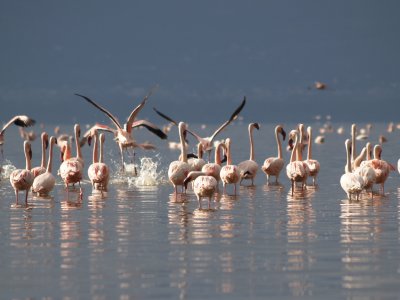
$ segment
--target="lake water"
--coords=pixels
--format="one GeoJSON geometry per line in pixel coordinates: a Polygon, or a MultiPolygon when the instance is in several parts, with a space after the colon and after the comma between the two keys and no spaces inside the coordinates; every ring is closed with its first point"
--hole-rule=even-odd
{"type": "MultiPolygon", "coordinates": [[[[262,170],[258,173],[254,187],[241,186],[236,197],[232,195],[233,189],[228,187],[228,196],[217,195],[210,211],[198,211],[197,200],[190,189],[186,196],[175,197],[166,176],[168,165],[180,152],[168,149],[167,143],[142,130],[135,131],[138,141],[148,140],[157,144],[159,150],[151,152],[137,151],[137,159],[148,156],[146,182],[153,185],[144,185],[133,177],[116,175],[119,160],[117,147],[110,135],[106,135],[106,161],[114,171],[107,195],[93,194],[86,174],[83,186],[83,200],[79,201],[77,192],[71,192],[68,201],[60,177],[50,199],[29,197],[29,207],[16,207],[14,192],[7,177],[0,182],[0,291],[2,299],[261,299],[267,298],[364,299],[398,298],[400,294],[400,180],[397,170],[389,175],[385,188],[385,196],[374,196],[373,200],[364,194],[360,201],[348,201],[339,183],[345,164],[345,139],[349,136],[350,124],[339,124],[345,126],[346,134],[326,133],[326,143],[314,146],[314,158],[320,161],[321,169],[316,187],[308,187],[306,191],[297,191],[291,196],[290,184],[284,170],[281,175],[281,185],[268,185],[262,170]]],[[[219,138],[231,137],[234,163],[248,159],[249,148],[246,124],[232,124],[219,138]]],[[[254,132],[256,159],[260,166],[266,157],[277,156],[272,124],[261,124],[260,130],[254,132]]],[[[383,158],[395,165],[400,157],[400,132],[386,133],[386,124],[374,124],[370,138],[374,144],[382,132],[389,140],[384,145],[383,158]]],[[[6,133],[5,157],[13,166],[24,167],[21,138],[15,136],[18,131],[14,128],[6,133]]],[[[33,144],[34,166],[40,163],[40,143],[38,138],[33,144]]],[[[86,171],[91,159],[91,148],[84,147],[86,171]]],[[[178,141],[176,127],[171,130],[170,141],[178,141]]],[[[59,164],[59,152],[56,148],[56,169],[59,164]]],[[[290,131],[294,124],[284,124],[286,131],[290,131]]],[[[357,141],[358,152],[366,142],[357,141]]],[[[210,132],[217,126],[209,126],[204,132],[210,132]]],[[[313,124],[315,137],[319,124],[313,124]]],[[[72,132],[72,125],[61,128],[72,132]]],[[[289,153],[284,151],[285,159],[289,162],[289,153]]],[[[52,126],[46,126],[47,131],[52,132],[52,126]]]]}

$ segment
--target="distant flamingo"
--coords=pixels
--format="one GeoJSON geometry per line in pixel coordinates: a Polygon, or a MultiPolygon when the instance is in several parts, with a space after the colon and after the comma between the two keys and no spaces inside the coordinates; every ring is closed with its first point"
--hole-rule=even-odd
{"type": "Polygon", "coordinates": [[[255,162],[254,148],[253,131],[255,127],[258,131],[260,127],[258,123],[250,123],[248,127],[249,138],[250,146],[250,153],[249,160],[241,161],[238,165],[240,172],[240,185],[243,180],[247,179],[251,179],[251,184],[253,187],[254,183],[254,179],[257,173],[258,169],[258,165],[256,161],[255,162]]]}
{"type": "Polygon", "coordinates": [[[319,172],[320,168],[320,164],[317,160],[313,159],[312,158],[312,128],[309,126],[307,129],[308,137],[309,141],[308,142],[308,147],[307,160],[304,161],[307,165],[309,169],[309,176],[313,177],[313,184],[314,186],[316,182],[316,178],[319,172]]]}
{"type": "Polygon", "coordinates": [[[211,209],[211,200],[218,186],[217,180],[212,176],[207,176],[204,172],[198,171],[191,171],[187,176],[184,181],[185,190],[189,182],[194,179],[193,190],[198,200],[199,207],[200,211],[202,209],[201,198],[206,196],[208,199],[208,209],[211,209]]]}
{"type": "Polygon", "coordinates": [[[341,186],[346,193],[348,197],[350,201],[352,196],[355,193],[357,201],[359,199],[359,195],[363,189],[364,187],[364,183],[363,178],[359,175],[355,173],[352,173],[351,160],[351,154],[350,152],[351,142],[348,138],[345,142],[346,152],[346,169],[345,173],[341,176],[340,181],[341,186]]]}
{"type": "Polygon", "coordinates": [[[103,149],[105,137],[102,132],[99,136],[96,130],[94,137],[95,139],[93,149],[93,163],[89,166],[88,171],[88,176],[92,184],[93,189],[104,191],[107,191],[109,178],[109,168],[103,161],[103,149]],[[99,145],[100,146],[100,150],[98,154],[99,145]]]}
{"type": "Polygon", "coordinates": [[[10,125],[14,124],[21,127],[27,127],[32,126],[34,125],[36,121],[25,115],[17,115],[15,116],[5,124],[0,132],[0,144],[1,154],[3,157],[3,147],[2,149],[4,142],[4,135],[6,130],[10,125]]]}
{"type": "Polygon", "coordinates": [[[136,116],[144,106],[152,93],[153,88],[144,98],[140,104],[133,110],[128,118],[127,122],[122,126],[117,119],[107,110],[92,100],[85,96],[78,94],[74,94],[81,97],[98,109],[107,115],[114,124],[115,128],[100,124],[95,124],[95,129],[102,130],[114,133],[116,141],[118,145],[120,150],[122,166],[122,170],[124,170],[124,159],[123,150],[128,151],[129,148],[133,149],[137,147],[146,149],[145,145],[138,144],[132,136],[132,128],[140,126],[143,126],[158,136],[162,139],[166,139],[167,135],[160,129],[155,125],[145,120],[141,120],[135,121],[136,116]]]}
{"type": "Polygon", "coordinates": [[[34,180],[34,176],[31,171],[31,160],[32,154],[30,142],[24,141],[24,152],[26,161],[26,165],[25,169],[17,169],[13,171],[10,175],[10,182],[13,187],[15,191],[16,199],[16,203],[18,206],[18,193],[21,189],[26,191],[25,198],[25,205],[28,206],[28,193],[32,185],[34,180]]]}
{"type": "Polygon", "coordinates": [[[297,147],[300,147],[299,140],[299,132],[296,130],[292,130],[290,133],[290,138],[294,139],[294,147],[293,147],[289,164],[286,167],[286,172],[288,177],[291,182],[292,192],[292,196],[294,195],[295,183],[297,182],[301,182],[302,190],[306,186],[306,182],[308,175],[308,167],[304,162],[299,160],[299,153],[297,147]]]}
{"type": "Polygon", "coordinates": [[[216,147],[215,150],[215,156],[214,163],[208,163],[203,166],[201,171],[205,173],[206,175],[213,176],[217,181],[218,184],[220,180],[221,162],[222,164],[221,157],[221,149],[222,149],[226,152],[226,147],[224,143],[219,142],[216,147]]]}
{"type": "Polygon", "coordinates": [[[278,156],[276,157],[270,157],[265,160],[263,165],[261,168],[263,172],[267,175],[267,182],[269,182],[270,175],[271,176],[275,176],[275,181],[277,184],[279,177],[280,173],[283,168],[284,164],[284,162],[282,154],[282,146],[278,134],[282,135],[284,141],[286,137],[286,133],[281,125],[277,125],[275,128],[275,135],[277,146],[278,152],[278,156]]]}
{"type": "MultiPolygon", "coordinates": [[[[243,108],[246,102],[246,97],[244,97],[243,101],[226,122],[225,122],[216,130],[214,132],[210,137],[202,137],[197,134],[193,131],[188,129],[185,130],[192,135],[201,143],[203,147],[203,151],[207,151],[208,153],[208,162],[210,159],[210,155],[213,148],[213,141],[217,135],[225,129],[230,123],[236,119],[243,108]]],[[[166,115],[162,113],[155,108],[153,108],[155,112],[165,119],[169,121],[175,125],[179,125],[178,124],[177,122],[166,115]]]]}
{"type": "Polygon", "coordinates": [[[231,142],[230,138],[225,139],[225,143],[227,151],[227,164],[221,168],[220,174],[220,178],[221,178],[223,184],[224,194],[226,194],[226,185],[229,184],[233,184],[234,186],[234,193],[236,196],[236,185],[240,178],[240,171],[238,167],[238,166],[232,164],[231,146],[231,142]]]}
{"type": "Polygon", "coordinates": [[[45,173],[43,172],[46,172],[46,150],[48,146],[49,142],[48,138],[48,134],[46,132],[42,132],[41,137],[42,150],[41,165],[37,167],[32,168],[32,170],[31,170],[34,175],[35,179],[38,175],[45,173]]]}
{"type": "Polygon", "coordinates": [[[38,196],[43,196],[47,195],[53,190],[55,183],[55,178],[52,172],[53,150],[54,146],[57,142],[56,137],[52,136],[49,141],[50,145],[49,150],[49,158],[47,163],[47,167],[45,172],[39,175],[34,179],[32,187],[33,192],[34,192],[40,195],[38,196]]]}
{"type": "Polygon", "coordinates": [[[185,144],[184,133],[186,129],[186,125],[183,121],[178,124],[179,135],[181,144],[181,153],[180,160],[174,161],[170,163],[168,171],[168,177],[170,181],[174,186],[175,194],[179,193],[177,192],[177,186],[181,185],[183,190],[184,181],[190,171],[190,167],[187,161],[187,154],[185,144]]]}

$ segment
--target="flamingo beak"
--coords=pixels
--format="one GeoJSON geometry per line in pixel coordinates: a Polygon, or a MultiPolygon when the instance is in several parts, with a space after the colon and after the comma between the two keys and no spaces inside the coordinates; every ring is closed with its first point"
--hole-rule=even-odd
{"type": "Polygon", "coordinates": [[[281,130],[281,134],[283,138],[284,141],[286,138],[286,131],[285,133],[284,129],[281,130]]]}

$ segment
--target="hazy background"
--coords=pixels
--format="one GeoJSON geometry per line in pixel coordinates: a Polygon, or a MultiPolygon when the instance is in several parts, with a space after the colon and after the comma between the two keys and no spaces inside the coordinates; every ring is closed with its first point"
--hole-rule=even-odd
{"type": "Polygon", "coordinates": [[[218,122],[225,120],[246,94],[248,102],[242,114],[247,121],[268,122],[310,120],[317,114],[331,114],[333,120],[348,121],[398,121],[400,82],[400,3],[396,1],[254,1],[98,1],[0,1],[0,122],[5,122],[13,114],[29,114],[40,122],[89,122],[107,120],[101,113],[73,94],[79,93],[89,96],[108,108],[123,122],[151,86],[159,83],[159,88],[139,116],[157,123],[164,123],[150,108],[154,106],[178,119],[194,122],[218,122]],[[316,80],[328,84],[327,90],[317,90],[312,86],[316,80]]]}

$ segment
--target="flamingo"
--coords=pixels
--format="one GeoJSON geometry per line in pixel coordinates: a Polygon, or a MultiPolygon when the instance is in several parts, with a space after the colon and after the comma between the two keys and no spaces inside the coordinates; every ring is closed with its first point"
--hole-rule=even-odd
{"type": "Polygon", "coordinates": [[[309,176],[313,177],[313,185],[315,185],[316,178],[319,172],[320,168],[320,164],[317,160],[313,159],[312,158],[312,130],[311,126],[308,126],[307,130],[308,136],[308,145],[307,160],[304,161],[307,165],[309,169],[309,176]]]}
{"type": "Polygon", "coordinates": [[[208,163],[203,166],[201,170],[203,172],[207,175],[212,176],[217,180],[218,184],[220,180],[221,162],[222,164],[220,153],[222,148],[223,149],[224,149],[226,153],[226,146],[224,143],[218,142],[215,149],[215,156],[214,163],[208,163]]]}
{"type": "Polygon", "coordinates": [[[69,195],[68,185],[71,184],[79,183],[80,191],[80,198],[82,199],[83,194],[80,182],[83,177],[83,167],[81,163],[75,158],[71,158],[71,148],[68,141],[63,141],[59,143],[61,148],[62,158],[63,162],[60,166],[59,171],[60,175],[64,182],[68,197],[69,195]]]}
{"type": "Polygon", "coordinates": [[[57,139],[53,136],[51,136],[49,141],[50,145],[49,150],[49,158],[47,163],[47,167],[45,172],[39,175],[34,179],[32,187],[33,192],[34,192],[40,195],[38,196],[43,196],[47,195],[53,190],[55,183],[55,178],[53,174],[52,175],[52,170],[53,152],[54,144],[57,144],[57,139]]]}
{"type": "Polygon", "coordinates": [[[84,166],[84,161],[83,157],[79,140],[80,138],[81,133],[80,126],[79,124],[75,124],[74,127],[75,144],[76,152],[76,157],[72,157],[69,159],[74,160],[81,164],[82,170],[84,166]]]}
{"type": "Polygon", "coordinates": [[[183,190],[184,181],[190,171],[190,167],[187,161],[187,154],[185,144],[185,140],[184,136],[186,128],[186,125],[183,121],[178,124],[179,135],[181,144],[181,153],[180,160],[174,161],[170,163],[168,171],[168,177],[170,181],[173,185],[175,190],[175,194],[178,194],[177,187],[179,185],[181,185],[183,190]]]}
{"type": "Polygon", "coordinates": [[[25,115],[17,115],[12,118],[5,124],[0,132],[0,144],[1,154],[3,158],[3,152],[4,136],[6,129],[13,124],[14,124],[21,127],[28,127],[33,126],[36,122],[35,120],[25,115]]]}
{"type": "Polygon", "coordinates": [[[190,181],[194,180],[193,189],[198,201],[200,211],[202,209],[201,198],[206,196],[208,199],[208,209],[211,209],[211,199],[216,191],[218,186],[218,182],[213,176],[209,176],[205,173],[200,171],[191,171],[187,176],[184,181],[185,190],[187,186],[190,181]]]}
{"type": "Polygon", "coordinates": [[[109,168],[103,161],[103,148],[105,137],[102,132],[99,136],[96,130],[94,137],[96,139],[94,140],[93,153],[93,163],[89,166],[88,171],[88,176],[92,184],[93,189],[97,189],[103,191],[103,190],[107,191],[108,184],[109,178],[109,168]],[[100,144],[100,150],[98,154],[98,144],[100,144]]]}
{"type": "Polygon", "coordinates": [[[351,199],[352,194],[355,194],[357,200],[359,199],[359,195],[363,189],[364,187],[364,181],[362,177],[358,174],[356,173],[352,173],[351,160],[351,156],[350,152],[351,142],[348,138],[345,142],[346,152],[346,168],[345,173],[341,176],[340,181],[341,186],[346,193],[350,201],[351,199]]]}
{"type": "MultiPolygon", "coordinates": [[[[244,97],[243,101],[226,122],[225,122],[216,130],[214,132],[211,136],[207,137],[202,137],[193,131],[188,129],[186,129],[186,131],[196,138],[202,145],[203,147],[203,151],[207,151],[208,155],[208,162],[210,159],[210,155],[213,148],[213,141],[217,135],[225,129],[230,123],[236,119],[243,108],[246,102],[246,97],[244,97]]],[[[179,124],[174,120],[159,111],[155,108],[153,106],[153,110],[159,115],[165,119],[169,121],[175,125],[179,124]]]]}
{"type": "Polygon", "coordinates": [[[13,171],[10,175],[10,182],[14,189],[16,197],[16,205],[18,205],[18,193],[21,189],[26,191],[25,198],[25,205],[28,206],[28,193],[32,185],[34,180],[34,176],[31,171],[31,160],[32,154],[31,145],[28,141],[24,141],[24,152],[26,161],[26,165],[25,169],[17,169],[13,171]]]}
{"type": "Polygon", "coordinates": [[[248,127],[249,138],[250,144],[250,155],[249,160],[246,160],[239,163],[238,166],[240,170],[240,185],[243,179],[249,179],[251,180],[251,184],[253,187],[254,183],[254,179],[257,173],[258,169],[258,165],[256,161],[255,160],[254,150],[253,131],[255,127],[258,131],[260,127],[258,123],[250,123],[248,127]]]}
{"type": "Polygon", "coordinates": [[[292,197],[294,194],[295,182],[302,182],[302,189],[304,188],[308,175],[308,167],[304,162],[299,160],[299,152],[296,148],[300,147],[299,140],[299,131],[295,130],[290,131],[290,138],[294,138],[294,147],[293,147],[289,164],[286,167],[286,172],[288,177],[291,182],[292,190],[292,197]]]}
{"type": "Polygon", "coordinates": [[[224,193],[225,195],[226,193],[226,185],[229,184],[233,184],[234,186],[234,193],[236,196],[236,185],[240,178],[240,171],[238,167],[238,166],[232,164],[231,146],[231,142],[230,138],[226,138],[225,142],[227,153],[227,164],[221,168],[220,175],[220,177],[223,183],[224,193]]]}
{"type": "Polygon", "coordinates": [[[363,164],[363,166],[361,166],[361,164],[365,157],[368,147],[367,149],[367,146],[362,148],[362,150],[359,156],[355,159],[354,164],[354,173],[362,177],[363,181],[364,182],[363,187],[366,191],[371,190],[371,196],[373,196],[372,187],[376,180],[376,174],[373,168],[368,164],[363,164]]]}
{"type": "Polygon", "coordinates": [[[375,172],[376,177],[375,179],[375,183],[381,185],[382,194],[384,195],[384,186],[385,182],[387,179],[390,172],[390,171],[395,170],[395,168],[384,160],[381,159],[382,148],[381,145],[375,145],[374,150],[374,159],[365,161],[362,162],[360,166],[362,167],[367,165],[368,166],[372,168],[375,172]]]}
{"type": "Polygon", "coordinates": [[[43,172],[46,172],[46,166],[45,168],[46,162],[46,150],[48,146],[49,142],[48,138],[48,134],[46,132],[42,132],[41,136],[42,150],[41,165],[37,167],[32,168],[32,170],[31,170],[34,175],[35,179],[38,175],[45,173],[43,172]]]}
{"type": "Polygon", "coordinates": [[[282,154],[282,146],[278,134],[282,135],[284,141],[286,137],[286,133],[281,125],[277,125],[275,128],[275,135],[277,146],[278,152],[278,156],[276,157],[270,157],[265,160],[262,167],[261,166],[262,171],[266,174],[267,178],[267,182],[269,182],[270,175],[271,176],[275,176],[275,180],[277,184],[279,177],[280,173],[283,168],[284,164],[284,162],[282,154]]]}
{"type": "Polygon", "coordinates": [[[206,163],[202,157],[203,157],[203,153],[202,144],[200,143],[198,143],[197,148],[197,157],[195,157],[188,159],[188,164],[189,164],[192,171],[201,171],[202,168],[206,163]]]}
{"type": "Polygon", "coordinates": [[[128,118],[126,123],[122,126],[114,115],[113,115],[107,110],[89,98],[85,96],[78,94],[74,94],[84,99],[98,109],[107,115],[114,124],[115,128],[100,124],[96,124],[93,129],[101,130],[114,133],[116,141],[118,145],[120,150],[122,166],[122,170],[124,170],[124,157],[123,152],[124,150],[128,151],[129,147],[133,149],[137,147],[145,149],[147,148],[146,145],[138,144],[132,136],[132,128],[143,126],[158,136],[162,139],[166,139],[167,135],[160,129],[155,125],[148,121],[142,120],[135,121],[136,116],[144,106],[152,93],[153,89],[143,98],[141,103],[132,111],[128,118]]]}

